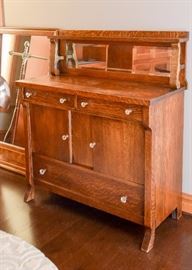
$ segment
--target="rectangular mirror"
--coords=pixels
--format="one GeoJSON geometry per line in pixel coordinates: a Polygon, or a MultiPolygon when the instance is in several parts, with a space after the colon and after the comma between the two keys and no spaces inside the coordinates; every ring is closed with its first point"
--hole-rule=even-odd
{"type": "Polygon", "coordinates": [[[66,42],[66,65],[69,69],[73,68],[80,69],[98,69],[106,71],[119,71],[132,73],[153,75],[160,76],[170,76],[171,47],[139,46],[135,46],[127,44],[90,44],[82,43],[66,42]]]}

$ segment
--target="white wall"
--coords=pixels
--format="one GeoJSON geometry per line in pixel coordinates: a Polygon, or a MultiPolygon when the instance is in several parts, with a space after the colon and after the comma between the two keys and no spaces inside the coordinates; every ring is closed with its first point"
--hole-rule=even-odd
{"type": "MultiPolygon", "coordinates": [[[[139,0],[77,0],[4,0],[5,12],[5,22],[6,26],[35,27],[54,27],[68,29],[89,29],[134,30],[187,30],[192,36],[192,0],[139,0]]],[[[192,91],[186,91],[185,102],[185,117],[184,140],[184,154],[183,177],[184,181],[183,188],[183,192],[192,193],[192,91]]],[[[188,71],[187,75],[190,89],[192,90],[192,37],[188,44],[188,71]]]]}

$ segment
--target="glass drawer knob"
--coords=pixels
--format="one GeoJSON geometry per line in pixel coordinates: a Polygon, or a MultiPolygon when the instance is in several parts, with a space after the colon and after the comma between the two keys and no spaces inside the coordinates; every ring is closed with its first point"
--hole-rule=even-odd
{"type": "Polygon", "coordinates": [[[126,202],[127,204],[128,198],[127,196],[126,196],[122,196],[120,199],[121,203],[125,204],[126,202]]]}
{"type": "Polygon", "coordinates": [[[44,175],[46,173],[46,169],[40,169],[39,172],[40,175],[44,175]]]}
{"type": "Polygon", "coordinates": [[[125,109],[125,113],[126,115],[130,115],[131,114],[133,110],[131,109],[125,109]]]}
{"type": "Polygon", "coordinates": [[[96,145],[96,142],[91,142],[89,145],[89,147],[93,149],[96,145]]]}
{"type": "Polygon", "coordinates": [[[69,135],[62,135],[62,140],[65,141],[68,139],[69,135]]]}
{"type": "Polygon", "coordinates": [[[25,95],[26,98],[28,98],[33,95],[32,94],[31,92],[26,92],[25,95]]]}
{"type": "Polygon", "coordinates": [[[66,102],[68,100],[65,98],[60,98],[59,100],[60,104],[62,104],[66,102]]]}
{"type": "Polygon", "coordinates": [[[88,102],[81,102],[81,107],[84,108],[88,105],[88,102]]]}

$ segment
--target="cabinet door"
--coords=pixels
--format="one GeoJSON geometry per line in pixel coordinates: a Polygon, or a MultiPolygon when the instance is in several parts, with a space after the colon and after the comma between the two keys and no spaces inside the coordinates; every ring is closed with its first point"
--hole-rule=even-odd
{"type": "Polygon", "coordinates": [[[94,170],[113,177],[121,179],[127,181],[131,181],[142,184],[144,183],[144,130],[143,126],[136,122],[125,122],[98,117],[92,117],[92,140],[95,146],[93,150],[93,164],[94,170]]]}
{"type": "Polygon", "coordinates": [[[72,163],[79,165],[81,165],[88,168],[92,168],[93,166],[93,155],[91,147],[90,149],[90,144],[92,140],[92,116],[91,116],[84,114],[72,112],[72,159],[72,163]]]}
{"type": "Polygon", "coordinates": [[[69,126],[68,113],[67,111],[55,109],[43,106],[31,105],[30,109],[31,115],[30,114],[31,119],[32,137],[32,150],[38,154],[47,156],[56,159],[64,161],[69,161],[69,126]]]}

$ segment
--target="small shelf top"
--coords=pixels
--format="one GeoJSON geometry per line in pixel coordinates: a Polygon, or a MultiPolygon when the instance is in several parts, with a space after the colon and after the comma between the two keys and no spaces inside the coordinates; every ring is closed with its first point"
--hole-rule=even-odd
{"type": "Polygon", "coordinates": [[[87,40],[98,41],[108,41],[131,42],[138,43],[136,42],[158,43],[171,43],[186,42],[189,38],[189,33],[185,31],[114,31],[94,30],[59,30],[57,34],[56,38],[60,39],[71,40],[79,40],[83,41],[87,40]]]}

